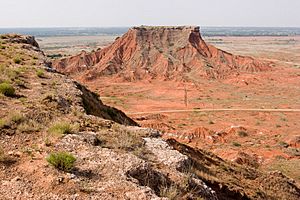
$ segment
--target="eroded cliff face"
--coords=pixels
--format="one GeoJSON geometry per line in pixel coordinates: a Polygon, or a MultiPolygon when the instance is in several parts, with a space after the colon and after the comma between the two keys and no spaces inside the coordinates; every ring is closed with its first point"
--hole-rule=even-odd
{"type": "Polygon", "coordinates": [[[206,43],[201,36],[199,27],[134,27],[128,31],[125,35],[119,38],[111,45],[103,49],[90,53],[83,52],[79,55],[55,61],[54,66],[61,72],[75,75],[82,80],[93,80],[99,77],[108,76],[116,77],[128,81],[157,79],[162,80],[175,80],[179,81],[192,79],[207,78],[222,79],[232,75],[236,75],[247,72],[256,72],[270,70],[270,63],[263,62],[250,57],[233,55],[206,43]]]}

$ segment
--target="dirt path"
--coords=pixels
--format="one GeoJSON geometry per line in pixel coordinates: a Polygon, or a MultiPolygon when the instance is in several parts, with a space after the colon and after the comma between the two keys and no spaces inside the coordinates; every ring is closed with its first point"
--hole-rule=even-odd
{"type": "Polygon", "coordinates": [[[300,65],[300,63],[294,62],[286,61],[275,59],[264,59],[267,61],[276,62],[283,63],[291,65],[300,65]]]}
{"type": "Polygon", "coordinates": [[[300,114],[300,109],[185,109],[183,110],[165,110],[155,111],[137,112],[130,112],[126,114],[130,115],[134,115],[149,114],[167,113],[173,113],[190,112],[214,112],[231,111],[238,111],[255,112],[299,112],[300,114]]]}

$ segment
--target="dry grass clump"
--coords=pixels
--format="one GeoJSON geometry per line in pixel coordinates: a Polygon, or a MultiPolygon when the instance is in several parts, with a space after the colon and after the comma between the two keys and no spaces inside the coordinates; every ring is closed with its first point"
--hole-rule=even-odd
{"type": "Polygon", "coordinates": [[[138,134],[135,134],[129,131],[123,131],[119,132],[119,142],[116,144],[118,148],[128,150],[133,150],[135,147],[140,146],[141,138],[136,135],[138,134]]]}
{"type": "Polygon", "coordinates": [[[27,133],[36,132],[40,131],[42,127],[41,123],[39,123],[36,121],[32,119],[27,118],[26,115],[23,114],[19,112],[14,112],[1,119],[0,120],[0,129],[4,129],[8,131],[9,131],[10,134],[19,133],[27,133]]]}
{"type": "Polygon", "coordinates": [[[6,154],[5,150],[0,146],[0,164],[2,164],[8,166],[13,165],[11,164],[15,163],[15,160],[10,157],[10,156],[6,154]]]}
{"type": "Polygon", "coordinates": [[[14,113],[9,116],[10,117],[10,121],[14,123],[18,124],[22,123],[25,119],[25,117],[20,113],[14,113]]]}
{"type": "Polygon", "coordinates": [[[97,135],[98,138],[101,142],[101,146],[105,148],[107,148],[119,150],[127,152],[130,152],[136,156],[143,159],[148,159],[148,158],[151,153],[146,147],[145,144],[145,140],[144,142],[143,137],[147,137],[147,135],[145,134],[126,129],[127,128],[122,128],[118,125],[114,125],[113,131],[109,132],[104,131],[97,135]]]}
{"type": "Polygon", "coordinates": [[[19,125],[18,124],[17,131],[17,132],[24,133],[29,133],[36,132],[40,131],[41,127],[41,125],[35,121],[30,119],[31,120],[28,120],[24,122],[19,125]]]}
{"type": "Polygon", "coordinates": [[[62,135],[68,134],[72,134],[73,130],[73,127],[69,124],[71,123],[65,122],[57,122],[48,129],[48,132],[52,134],[61,136],[62,135]]]}
{"type": "Polygon", "coordinates": [[[166,197],[171,200],[173,200],[177,199],[177,198],[180,193],[180,192],[179,188],[175,185],[170,185],[172,186],[168,186],[162,187],[160,188],[160,192],[159,196],[162,197],[166,197]]]}
{"type": "Polygon", "coordinates": [[[0,119],[0,128],[2,128],[6,126],[12,126],[14,124],[18,125],[19,124],[20,124],[25,121],[25,116],[24,118],[23,114],[16,112],[18,113],[13,113],[9,115],[4,118],[0,119]]]}
{"type": "Polygon", "coordinates": [[[23,73],[27,71],[27,67],[21,67],[13,68],[9,66],[2,64],[0,64],[0,81],[2,78],[2,82],[6,82],[9,83],[14,82],[19,79],[22,74],[23,73]]]}
{"type": "Polygon", "coordinates": [[[134,132],[115,126],[114,131],[108,134],[104,134],[98,135],[99,139],[100,140],[105,142],[105,145],[103,146],[110,148],[119,149],[129,151],[134,151],[143,146],[144,146],[144,142],[141,136],[134,132]]]}
{"type": "Polygon", "coordinates": [[[294,179],[298,182],[300,182],[300,171],[295,169],[300,169],[300,160],[296,159],[292,160],[287,160],[278,158],[270,164],[267,168],[270,171],[275,171],[277,170],[283,173],[289,177],[294,179]]]}

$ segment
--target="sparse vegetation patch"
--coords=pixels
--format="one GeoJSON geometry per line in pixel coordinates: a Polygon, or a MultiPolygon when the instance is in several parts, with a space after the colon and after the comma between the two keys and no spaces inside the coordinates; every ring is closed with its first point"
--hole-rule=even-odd
{"type": "Polygon", "coordinates": [[[15,94],[15,90],[13,86],[11,84],[7,83],[3,82],[5,83],[1,83],[0,86],[0,93],[4,95],[9,97],[13,97],[15,94]]]}
{"type": "Polygon", "coordinates": [[[236,147],[240,147],[241,145],[241,144],[237,142],[233,142],[232,145],[236,147]]]}
{"type": "Polygon", "coordinates": [[[247,137],[248,135],[249,134],[245,131],[238,131],[238,135],[241,137],[247,137]]]}
{"type": "Polygon", "coordinates": [[[40,78],[45,78],[45,75],[44,70],[40,69],[39,69],[36,71],[36,75],[40,78]]]}
{"type": "Polygon", "coordinates": [[[23,115],[19,113],[15,113],[10,116],[10,120],[15,123],[18,124],[24,121],[25,119],[23,115]]]}
{"type": "Polygon", "coordinates": [[[48,132],[52,134],[59,135],[71,134],[73,130],[72,131],[72,127],[69,123],[65,122],[60,122],[56,123],[48,129],[48,132]]]}
{"type": "Polygon", "coordinates": [[[56,168],[60,170],[68,172],[74,168],[74,166],[76,159],[72,154],[64,152],[59,152],[55,153],[52,153],[46,158],[47,162],[56,168]]]}
{"type": "Polygon", "coordinates": [[[6,124],[4,119],[0,119],[0,129],[4,127],[5,125],[6,124]]]}
{"type": "Polygon", "coordinates": [[[171,200],[177,199],[176,198],[180,193],[180,192],[177,186],[176,185],[172,185],[168,187],[167,186],[165,187],[160,188],[160,196],[162,197],[166,197],[171,200]]]}
{"type": "Polygon", "coordinates": [[[285,143],[287,142],[281,141],[279,142],[279,146],[280,146],[284,148],[288,148],[289,146],[289,144],[285,143]]]}
{"type": "Polygon", "coordinates": [[[18,57],[16,57],[13,59],[14,63],[19,64],[23,61],[22,60],[21,58],[17,56],[18,57]]]}
{"type": "Polygon", "coordinates": [[[0,162],[2,162],[3,161],[5,156],[3,148],[0,146],[0,162]]]}

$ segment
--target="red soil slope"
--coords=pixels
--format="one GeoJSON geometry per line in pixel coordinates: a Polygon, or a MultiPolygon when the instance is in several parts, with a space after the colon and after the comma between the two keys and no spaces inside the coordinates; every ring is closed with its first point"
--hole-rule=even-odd
{"type": "Polygon", "coordinates": [[[129,30],[124,36],[117,38],[115,42],[109,46],[103,49],[89,53],[83,52],[79,55],[55,61],[53,64],[56,69],[61,72],[74,75],[81,80],[93,80],[105,76],[112,76],[126,81],[147,80],[155,79],[160,80],[176,80],[178,81],[204,77],[205,78],[216,78],[220,79],[228,77],[230,75],[237,75],[243,72],[255,72],[268,70],[271,68],[269,63],[262,62],[249,57],[233,55],[206,43],[202,38],[198,27],[136,27],[129,30]]]}

